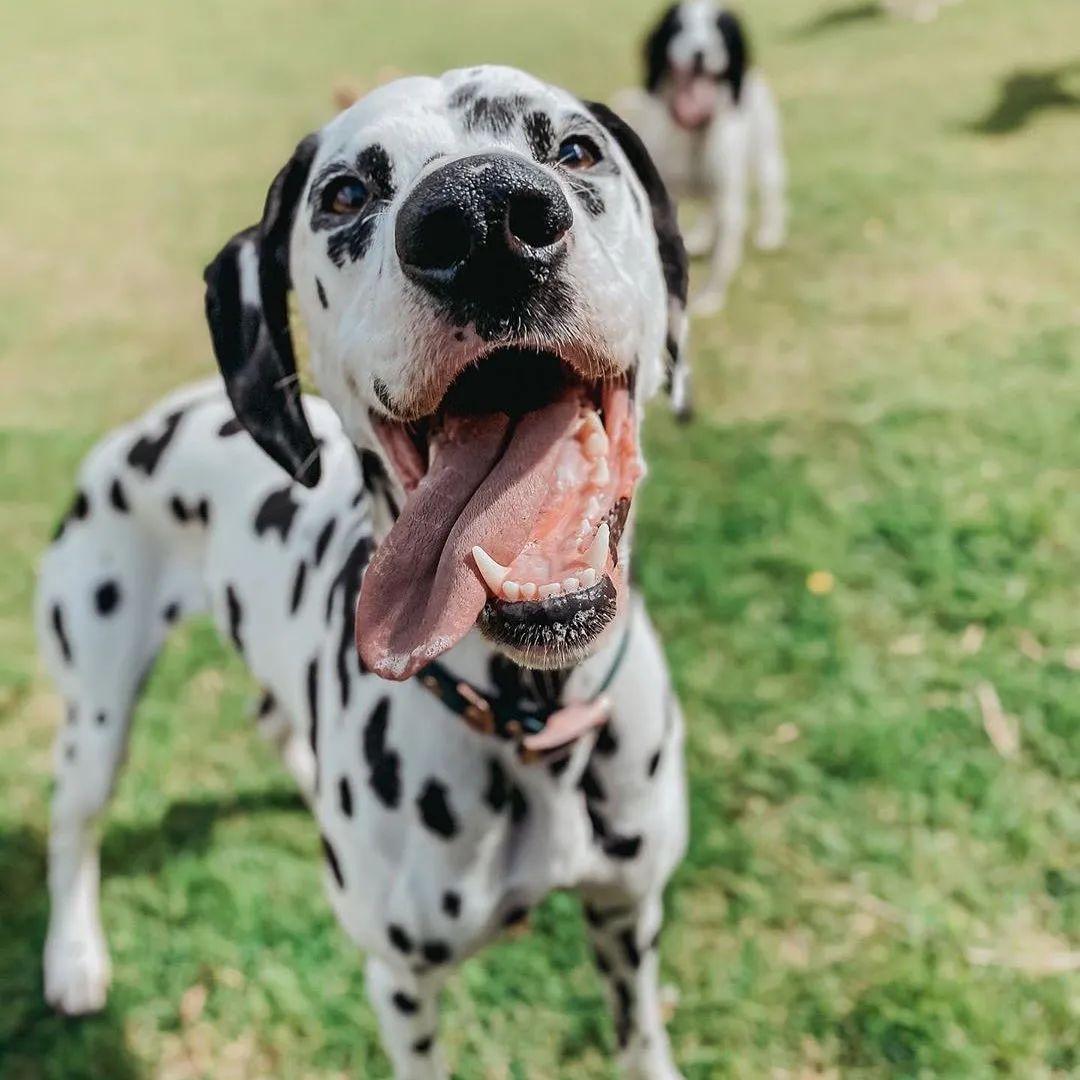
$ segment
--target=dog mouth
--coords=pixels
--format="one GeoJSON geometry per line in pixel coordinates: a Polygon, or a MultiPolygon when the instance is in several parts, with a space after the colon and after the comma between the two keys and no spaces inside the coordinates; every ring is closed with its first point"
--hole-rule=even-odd
{"type": "Polygon", "coordinates": [[[704,127],[712,120],[718,104],[719,88],[717,79],[709,73],[675,68],[672,72],[672,84],[669,94],[669,110],[676,123],[687,131],[697,131],[704,127]]]}
{"type": "Polygon", "coordinates": [[[357,611],[357,644],[365,665],[385,678],[406,679],[452,646],[475,625],[508,654],[531,667],[558,667],[580,659],[615,617],[622,583],[618,546],[641,469],[630,381],[624,376],[592,378],[555,352],[508,346],[489,351],[453,380],[436,411],[418,421],[403,424],[373,417],[378,437],[407,494],[405,507],[365,572],[357,611]]]}

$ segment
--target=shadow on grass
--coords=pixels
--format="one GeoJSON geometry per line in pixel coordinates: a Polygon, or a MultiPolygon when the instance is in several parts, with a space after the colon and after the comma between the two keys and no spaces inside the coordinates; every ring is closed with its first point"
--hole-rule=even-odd
{"type": "Polygon", "coordinates": [[[1080,95],[1070,91],[1062,84],[1065,77],[1080,70],[1080,59],[1043,70],[1016,71],[1001,80],[998,99],[982,118],[966,126],[973,133],[989,135],[1011,134],[1023,128],[1037,115],[1051,109],[1080,110],[1080,95]]]}
{"type": "MultiPolygon", "coordinates": [[[[8,1080],[134,1080],[143,1073],[129,1055],[124,1038],[124,1016],[113,1003],[98,1015],[79,1019],[59,1017],[44,1003],[41,958],[48,916],[46,881],[46,839],[41,832],[27,825],[0,830],[0,1003],[0,1076],[8,1080]]],[[[160,820],[149,824],[115,826],[106,830],[102,859],[104,876],[153,872],[175,853],[204,850],[209,844],[215,824],[230,817],[264,812],[305,811],[301,797],[287,790],[240,792],[231,798],[194,798],[174,802],[160,820]]]]}
{"type": "Polygon", "coordinates": [[[879,19],[883,14],[881,6],[876,0],[870,0],[870,2],[854,4],[829,10],[807,22],[793,32],[792,37],[799,38],[810,37],[822,33],[843,28],[852,24],[867,22],[879,19]]]}

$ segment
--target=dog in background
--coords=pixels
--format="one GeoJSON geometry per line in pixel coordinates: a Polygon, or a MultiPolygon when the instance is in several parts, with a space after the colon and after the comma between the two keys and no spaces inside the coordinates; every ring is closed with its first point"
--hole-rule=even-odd
{"type": "Polygon", "coordinates": [[[728,285],[741,262],[749,216],[750,187],[757,186],[760,218],[755,239],[760,250],[776,250],[785,243],[787,223],[786,176],[779,113],[772,93],[760,71],[752,65],[749,43],[740,18],[711,0],[686,0],[668,8],[645,41],[645,88],[625,91],[615,98],[615,108],[638,130],[674,197],[707,199],[708,208],[685,239],[691,256],[712,256],[709,278],[692,306],[698,314],[713,314],[723,306],[728,285]]]}
{"type": "Polygon", "coordinates": [[[927,22],[935,20],[944,7],[961,2],[959,0],[882,0],[882,7],[889,14],[919,22],[927,22]]]}

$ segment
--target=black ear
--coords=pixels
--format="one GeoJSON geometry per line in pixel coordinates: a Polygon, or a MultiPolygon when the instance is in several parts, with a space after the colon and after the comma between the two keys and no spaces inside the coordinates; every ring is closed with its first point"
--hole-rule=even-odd
{"type": "Polygon", "coordinates": [[[668,295],[668,325],[666,348],[668,361],[667,384],[676,413],[681,418],[689,417],[689,370],[685,359],[686,307],[688,287],[688,259],[677,221],[676,209],[656,166],[641,139],[631,127],[607,106],[593,102],[584,102],[589,111],[616,140],[645,190],[650,203],[658,250],[668,295]]]}
{"type": "Polygon", "coordinates": [[[270,186],[261,221],[233,236],[204,272],[206,310],[214,351],[238,419],[263,450],[296,479],[311,488],[320,478],[319,449],[303,412],[288,315],[289,267],[289,238],[296,211],[317,147],[317,135],[305,137],[270,186]]]}
{"type": "Polygon", "coordinates": [[[644,46],[644,55],[646,72],[645,87],[651,93],[655,93],[668,68],[668,45],[679,28],[678,3],[673,3],[664,13],[659,21],[646,39],[644,46]]]}
{"type": "Polygon", "coordinates": [[[722,78],[730,83],[735,104],[740,101],[745,74],[750,64],[750,52],[749,45],[740,20],[730,12],[724,11],[718,15],[717,25],[724,44],[728,59],[728,64],[722,78]]]}

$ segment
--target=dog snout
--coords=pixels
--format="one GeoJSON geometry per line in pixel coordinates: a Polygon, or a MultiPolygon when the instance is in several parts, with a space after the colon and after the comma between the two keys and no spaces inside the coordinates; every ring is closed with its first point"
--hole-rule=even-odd
{"type": "Polygon", "coordinates": [[[458,159],[433,171],[416,186],[401,208],[396,224],[395,245],[402,267],[410,279],[449,303],[512,303],[541,287],[566,250],[567,236],[573,224],[573,212],[557,181],[540,167],[513,155],[490,153],[458,159]]]}

